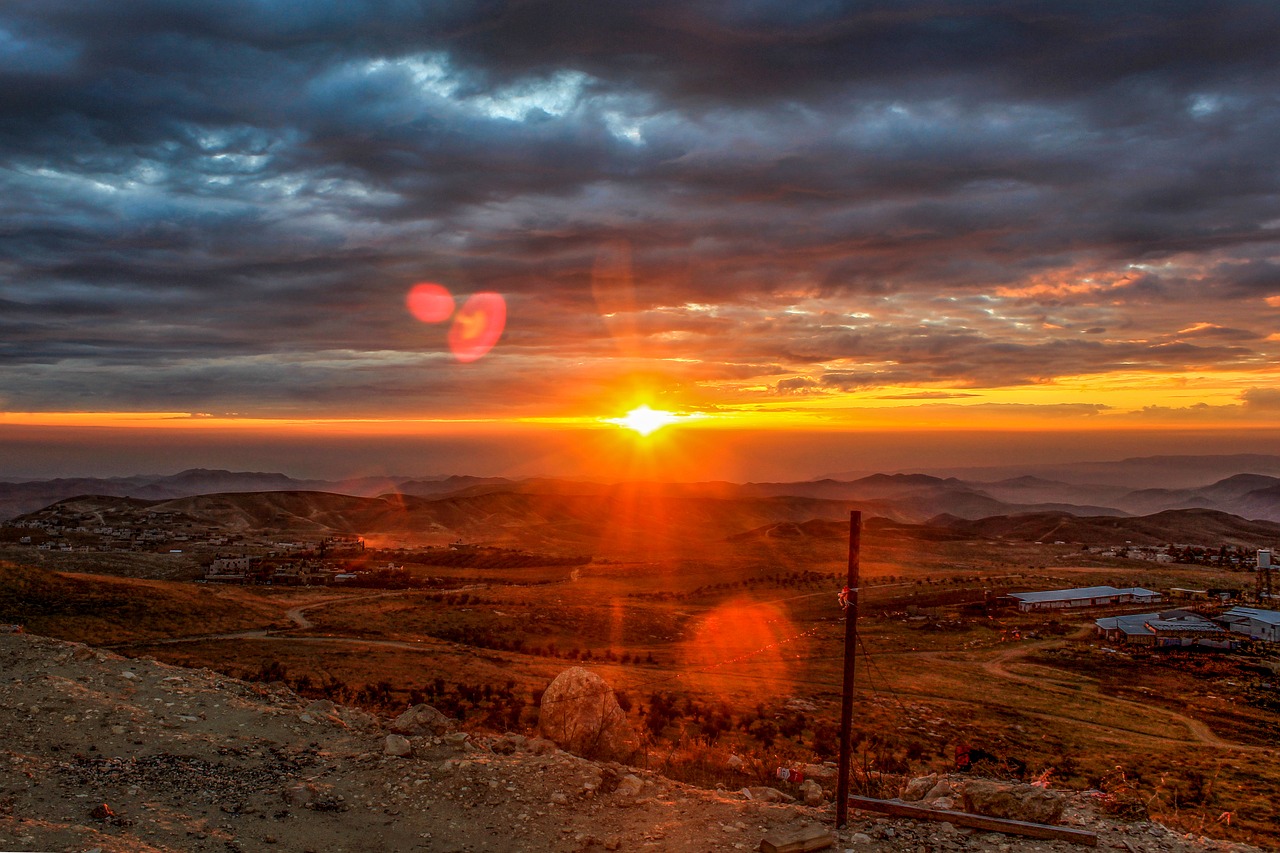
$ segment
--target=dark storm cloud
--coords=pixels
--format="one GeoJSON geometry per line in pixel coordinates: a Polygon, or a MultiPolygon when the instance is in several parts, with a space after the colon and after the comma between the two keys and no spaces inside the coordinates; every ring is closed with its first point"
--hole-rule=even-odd
{"type": "Polygon", "coordinates": [[[1280,7],[1263,2],[975,3],[472,2],[311,4],[25,0],[0,8],[0,384],[10,408],[267,407],[280,399],[351,414],[533,404],[557,393],[540,370],[594,386],[646,359],[667,359],[660,372],[670,386],[761,377],[780,396],[921,382],[986,388],[1093,372],[1257,367],[1270,362],[1280,264],[1280,7]],[[417,360],[443,351],[444,330],[416,325],[403,311],[403,293],[417,280],[442,280],[460,295],[491,289],[507,294],[512,314],[500,361],[458,379],[417,360]],[[602,250],[624,244],[615,293],[596,287],[602,250]]]}

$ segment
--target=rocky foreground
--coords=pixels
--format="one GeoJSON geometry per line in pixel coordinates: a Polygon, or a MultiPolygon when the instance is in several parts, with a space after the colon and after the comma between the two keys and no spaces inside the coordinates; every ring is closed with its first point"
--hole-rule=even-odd
{"type": "MultiPolygon", "coordinates": [[[[184,669],[31,635],[0,635],[0,849],[7,851],[170,851],[360,853],[407,851],[757,850],[768,833],[831,822],[831,809],[750,799],[741,792],[697,790],[642,770],[579,758],[540,738],[470,736],[425,706],[390,723],[364,712],[299,698],[290,691],[244,683],[208,670],[184,669]]],[[[1041,841],[854,812],[832,849],[859,851],[997,851],[1011,853],[1083,850],[1064,841],[1041,841]]],[[[1099,833],[1099,848],[1135,851],[1255,851],[1248,846],[1178,835],[1156,824],[1122,824],[1095,814],[1087,794],[1071,794],[1060,822],[1099,833]]]]}

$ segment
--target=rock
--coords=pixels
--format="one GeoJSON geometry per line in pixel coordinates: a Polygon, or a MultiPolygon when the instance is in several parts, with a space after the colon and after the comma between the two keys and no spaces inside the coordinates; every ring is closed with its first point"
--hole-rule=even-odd
{"type": "Polygon", "coordinates": [[[115,817],[115,812],[107,804],[103,803],[92,809],[90,813],[90,817],[96,820],[106,820],[115,817]]]}
{"type": "Polygon", "coordinates": [[[944,796],[931,801],[930,804],[933,808],[941,810],[953,810],[955,806],[955,801],[953,797],[949,796],[944,796]]]}
{"type": "Polygon", "coordinates": [[[317,799],[318,789],[314,784],[300,784],[284,788],[281,792],[282,799],[288,805],[296,807],[303,807],[317,799]]]}
{"type": "Polygon", "coordinates": [[[734,771],[741,771],[745,765],[745,761],[739,756],[735,754],[731,754],[726,761],[727,768],[734,771]]]}
{"type": "Polygon", "coordinates": [[[555,752],[557,748],[555,743],[545,738],[536,737],[528,741],[528,749],[532,754],[540,756],[555,752]]]}
{"type": "Polygon", "coordinates": [[[307,713],[312,715],[321,717],[335,714],[336,710],[336,706],[334,702],[327,700],[315,700],[307,704],[303,710],[307,713]]]}
{"type": "Polygon", "coordinates": [[[443,744],[452,748],[461,750],[466,747],[470,734],[466,732],[453,732],[443,736],[441,740],[443,744]]]}
{"type": "Polygon", "coordinates": [[[639,796],[643,790],[644,784],[643,780],[633,774],[627,774],[620,779],[617,784],[616,791],[617,796],[621,798],[633,799],[639,796]]]}
{"type": "Polygon", "coordinates": [[[811,779],[807,779],[800,786],[801,795],[804,802],[807,806],[816,807],[825,804],[825,798],[821,784],[811,779]]]}
{"type": "Polygon", "coordinates": [[[837,839],[826,827],[814,823],[809,825],[784,827],[769,832],[761,841],[758,849],[763,853],[794,853],[794,851],[814,851],[826,849],[834,844],[837,839]]]}
{"type": "Polygon", "coordinates": [[[758,786],[754,786],[743,789],[748,799],[764,802],[769,802],[792,803],[796,802],[796,798],[770,787],[758,786]]]}
{"type": "Polygon", "coordinates": [[[383,754],[398,757],[408,757],[412,755],[413,751],[410,741],[404,736],[395,734],[385,736],[383,754]]]}
{"type": "Polygon", "coordinates": [[[528,749],[529,739],[521,734],[508,732],[499,738],[494,739],[489,746],[495,753],[505,755],[528,749]]]}
{"type": "Polygon", "coordinates": [[[418,704],[408,709],[393,721],[389,726],[390,731],[399,735],[415,736],[428,735],[439,736],[453,730],[455,726],[454,722],[436,709],[426,704],[418,704]]]}
{"type": "Polygon", "coordinates": [[[937,773],[926,776],[915,778],[910,781],[902,792],[901,797],[904,801],[913,802],[922,800],[926,794],[930,792],[937,783],[937,773]]]}
{"type": "Polygon", "coordinates": [[[351,729],[369,732],[378,730],[381,726],[380,721],[369,712],[358,709],[340,706],[334,718],[335,724],[351,729]]]}
{"type": "Polygon", "coordinates": [[[945,779],[940,779],[923,797],[923,801],[927,803],[942,797],[951,797],[955,792],[950,782],[945,779]]]}
{"type": "Polygon", "coordinates": [[[1062,795],[1031,785],[1019,783],[1007,783],[982,780],[972,780],[965,786],[964,801],[966,810],[987,816],[1038,823],[1053,823],[1060,818],[1065,808],[1065,800],[1062,795]]]}
{"type": "Polygon", "coordinates": [[[572,667],[559,674],[543,694],[540,706],[540,728],[545,736],[567,751],[590,758],[628,758],[634,751],[635,736],[610,687],[596,674],[582,667],[572,667]]]}
{"type": "Polygon", "coordinates": [[[553,792],[550,797],[550,803],[557,805],[567,805],[569,801],[568,796],[561,792],[553,792]]]}
{"type": "Polygon", "coordinates": [[[838,768],[824,764],[805,764],[800,768],[807,778],[822,780],[836,779],[838,775],[838,768]]]}
{"type": "Polygon", "coordinates": [[[857,832],[850,837],[850,842],[856,844],[869,844],[872,842],[872,838],[865,833],[857,832]]]}

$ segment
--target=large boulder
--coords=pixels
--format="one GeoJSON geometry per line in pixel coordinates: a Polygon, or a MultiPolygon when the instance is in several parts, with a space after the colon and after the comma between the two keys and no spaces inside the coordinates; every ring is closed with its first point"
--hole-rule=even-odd
{"type": "Polygon", "coordinates": [[[563,749],[585,757],[623,759],[629,758],[635,751],[636,738],[610,687],[596,674],[582,667],[573,667],[559,674],[545,691],[540,702],[539,725],[543,734],[563,749]]]}
{"type": "Polygon", "coordinates": [[[1009,783],[984,780],[971,780],[964,787],[964,804],[967,811],[992,817],[1046,824],[1057,822],[1065,809],[1065,800],[1061,795],[1036,786],[1018,783],[1009,783]]]}
{"type": "Polygon", "coordinates": [[[394,720],[388,727],[392,733],[408,736],[441,735],[453,730],[455,726],[454,722],[436,709],[426,704],[419,704],[411,707],[394,720]]]}

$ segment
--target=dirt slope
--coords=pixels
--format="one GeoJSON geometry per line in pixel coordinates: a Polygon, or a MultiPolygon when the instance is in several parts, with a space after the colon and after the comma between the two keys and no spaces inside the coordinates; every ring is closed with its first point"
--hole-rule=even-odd
{"type": "MultiPolygon", "coordinates": [[[[183,669],[35,636],[0,634],[0,849],[11,851],[286,851],[326,853],[398,851],[754,850],[769,830],[830,819],[824,810],[749,801],[739,793],[699,791],[632,768],[594,763],[520,738],[415,737],[411,758],[385,756],[383,724],[361,711],[308,704],[291,693],[240,682],[210,671],[183,669]],[[615,780],[632,772],[644,783],[640,790],[607,792],[615,780]]],[[[858,814],[834,849],[865,851],[994,851],[1020,853],[1075,850],[1071,845],[954,829],[948,824],[889,821],[858,814]]],[[[1244,846],[1176,836],[1154,824],[1122,825],[1097,818],[1077,795],[1066,820],[1101,832],[1100,848],[1181,853],[1196,850],[1252,851],[1244,846]]]]}

